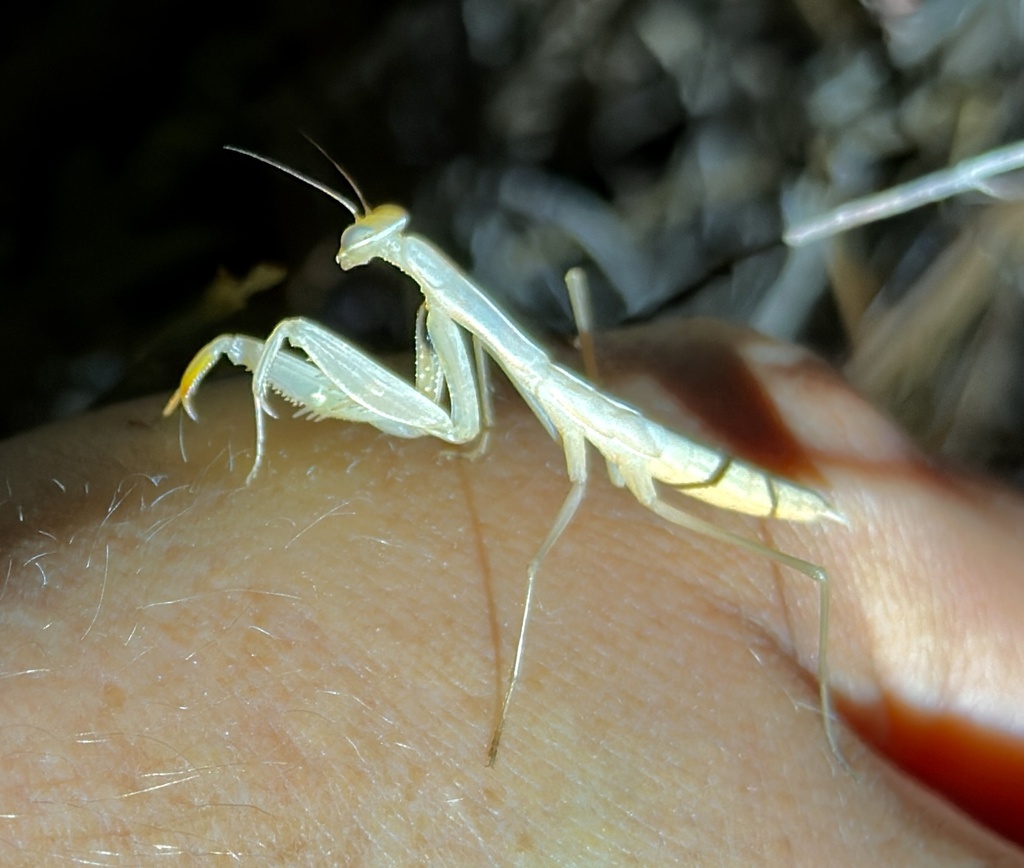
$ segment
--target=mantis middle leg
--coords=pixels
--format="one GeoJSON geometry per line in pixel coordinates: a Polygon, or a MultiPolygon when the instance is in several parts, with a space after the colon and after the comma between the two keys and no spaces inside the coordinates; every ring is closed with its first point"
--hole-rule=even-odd
{"type": "Polygon", "coordinates": [[[508,681],[488,752],[487,766],[494,766],[509,706],[520,677],[527,627],[531,611],[536,576],[544,559],[563,533],[574,516],[585,493],[587,477],[586,439],[573,427],[563,429],[562,440],[571,486],[548,533],[528,566],[526,589],[516,647],[508,681]]]}

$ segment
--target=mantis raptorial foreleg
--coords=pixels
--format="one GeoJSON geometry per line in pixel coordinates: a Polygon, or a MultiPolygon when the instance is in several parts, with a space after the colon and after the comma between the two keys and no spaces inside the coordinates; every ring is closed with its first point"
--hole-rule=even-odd
{"type": "MultiPolygon", "coordinates": [[[[335,387],[332,381],[306,360],[288,351],[281,351],[276,359],[268,381],[269,388],[299,408],[299,412],[314,418],[328,416],[360,422],[367,421],[372,414],[335,387]],[[322,414],[313,409],[309,401],[310,395],[319,395],[322,414]]],[[[194,394],[209,371],[222,357],[253,372],[264,352],[265,342],[242,335],[221,335],[202,348],[196,355],[184,374],[181,387],[173,394],[164,410],[166,416],[180,404],[193,421],[198,418],[193,405],[194,394]]]]}
{"type": "MultiPolygon", "coordinates": [[[[266,398],[270,390],[299,406],[299,413],[368,423],[389,434],[404,437],[432,436],[455,445],[473,440],[492,419],[487,359],[496,361],[542,424],[563,449],[571,487],[545,539],[529,564],[522,618],[509,679],[487,757],[494,763],[512,697],[520,679],[537,570],[576,512],[586,490],[588,445],[602,454],[613,483],[627,488],[644,506],[671,523],[771,559],[813,579],[820,589],[819,662],[820,697],[828,743],[843,765],[832,724],[826,646],[828,635],[828,581],[824,568],[725,530],[676,508],[660,495],[659,486],[734,512],[783,521],[844,520],[823,496],[809,489],[664,428],[552,360],[488,296],[428,241],[406,232],[408,214],[393,204],[371,208],[361,199],[363,209],[323,185],[261,155],[243,152],[294,175],[341,202],[356,219],[342,234],[336,261],[346,271],[379,257],[400,269],[418,283],[425,300],[416,320],[416,382],[408,383],[338,336],[307,319],[283,320],[264,343],[240,336],[221,336],[203,348],[191,363],[164,413],[181,403],[194,419],[191,400],[201,380],[222,355],[252,370],[257,426],[256,454],[248,482],[255,477],[264,455],[266,398]],[[306,354],[304,358],[286,349],[286,344],[306,354]]],[[[583,290],[583,272],[574,270],[566,277],[571,292],[583,290]]]]}
{"type": "Polygon", "coordinates": [[[242,336],[222,336],[203,349],[189,368],[198,370],[168,402],[168,413],[180,399],[192,416],[190,400],[204,375],[222,354],[252,370],[257,430],[255,459],[247,481],[253,480],[262,463],[265,447],[264,414],[272,414],[266,400],[268,391],[275,391],[313,417],[368,422],[384,432],[402,437],[433,436],[455,445],[471,441],[480,434],[480,403],[473,364],[464,335],[447,316],[427,313],[426,330],[433,348],[430,364],[415,387],[315,322],[300,317],[281,321],[264,344],[242,336]],[[449,393],[450,412],[423,392],[428,387],[435,394],[443,381],[449,393]],[[308,363],[283,349],[285,342],[308,355],[308,363]],[[244,352],[233,351],[235,345],[246,348],[244,352]]]}

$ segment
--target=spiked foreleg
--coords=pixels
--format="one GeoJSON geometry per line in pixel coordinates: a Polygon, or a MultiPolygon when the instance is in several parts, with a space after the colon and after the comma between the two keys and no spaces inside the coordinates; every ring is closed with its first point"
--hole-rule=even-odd
{"type": "Polygon", "coordinates": [[[272,332],[255,367],[252,387],[257,418],[257,453],[249,480],[257,473],[262,460],[265,438],[264,419],[267,391],[275,389],[279,361],[283,356],[285,343],[305,353],[311,365],[330,386],[304,395],[285,395],[303,410],[315,416],[348,419],[368,423],[387,433],[405,437],[433,436],[451,443],[465,443],[479,434],[479,405],[469,352],[457,326],[446,317],[427,314],[427,331],[449,390],[451,412],[421,393],[418,389],[337,335],[312,321],[300,318],[284,320],[272,332]]]}

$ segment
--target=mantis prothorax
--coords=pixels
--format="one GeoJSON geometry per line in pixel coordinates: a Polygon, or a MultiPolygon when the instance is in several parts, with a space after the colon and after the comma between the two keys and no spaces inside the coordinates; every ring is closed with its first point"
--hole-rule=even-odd
{"type": "Polygon", "coordinates": [[[766,546],[687,513],[663,499],[658,484],[722,508],[751,515],[800,522],[843,519],[821,494],[666,429],[556,362],[495,304],[489,296],[429,241],[406,231],[409,214],[397,205],[368,206],[359,194],[362,208],[322,184],[282,164],[252,152],[228,148],[274,166],[336,199],[352,214],[355,222],[342,232],[336,263],[345,271],[379,258],[402,270],[420,286],[423,297],[415,328],[416,371],[414,384],[397,376],[342,338],[306,318],[284,319],[264,342],[242,335],[219,335],[196,354],[163,412],[168,415],[180,404],[194,420],[193,396],[204,377],[222,356],[252,372],[256,422],[256,453],[247,483],[255,479],[265,455],[265,418],[268,392],[276,392],[311,417],[365,422],[388,434],[408,438],[433,436],[449,444],[464,444],[477,438],[493,418],[485,357],[498,364],[548,432],[564,449],[570,487],[549,531],[528,566],[525,598],[512,666],[488,752],[488,765],[494,762],[512,698],[519,682],[536,577],[544,558],[569,524],[583,497],[588,476],[587,444],[602,454],[614,485],[627,488],[641,504],[671,523],[765,557],[808,576],[817,583],[820,595],[818,677],[825,732],[834,755],[842,762],[832,722],[828,664],[829,584],[826,571],[820,566],[766,546]],[[302,351],[304,358],[285,349],[285,343],[302,351]]]}

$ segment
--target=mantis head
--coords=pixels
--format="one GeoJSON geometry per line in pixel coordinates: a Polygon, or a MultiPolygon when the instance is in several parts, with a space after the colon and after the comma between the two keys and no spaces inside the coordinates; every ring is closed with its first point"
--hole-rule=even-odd
{"type": "Polygon", "coordinates": [[[401,234],[409,221],[408,212],[396,205],[383,205],[369,210],[365,215],[357,217],[355,223],[344,230],[341,236],[339,249],[336,258],[338,264],[344,271],[365,264],[374,258],[382,255],[389,248],[391,239],[401,234]]]}

